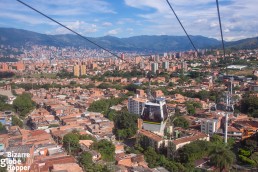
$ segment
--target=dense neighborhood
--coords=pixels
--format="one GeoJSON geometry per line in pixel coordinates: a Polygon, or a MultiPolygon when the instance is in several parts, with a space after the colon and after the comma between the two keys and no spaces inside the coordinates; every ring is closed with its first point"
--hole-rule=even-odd
{"type": "MultiPolygon", "coordinates": [[[[184,171],[239,171],[257,170],[258,164],[257,139],[258,119],[258,50],[228,50],[224,59],[221,51],[210,49],[200,50],[198,55],[195,51],[171,52],[147,56],[135,55],[135,53],[120,53],[122,58],[108,57],[99,50],[54,47],[34,45],[30,49],[22,48],[14,48],[1,45],[1,49],[11,54],[6,58],[6,53],[0,53],[0,57],[5,60],[0,63],[0,155],[1,159],[6,157],[8,152],[31,155],[22,159],[20,166],[29,166],[28,172],[55,172],[106,171],[135,172],[142,171],[151,172],[184,171]],[[147,77],[148,73],[152,73],[151,78],[147,77]]],[[[0,167],[0,171],[6,171],[6,167],[0,167]]]]}

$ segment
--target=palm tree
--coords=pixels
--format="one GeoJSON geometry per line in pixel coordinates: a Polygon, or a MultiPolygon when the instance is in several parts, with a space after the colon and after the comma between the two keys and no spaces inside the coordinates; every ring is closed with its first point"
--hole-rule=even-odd
{"type": "Polygon", "coordinates": [[[223,145],[219,145],[214,146],[210,152],[209,155],[210,160],[211,164],[212,164],[219,168],[220,172],[222,172],[225,168],[225,170],[229,169],[234,162],[235,158],[235,157],[234,153],[225,146],[223,145]]]}

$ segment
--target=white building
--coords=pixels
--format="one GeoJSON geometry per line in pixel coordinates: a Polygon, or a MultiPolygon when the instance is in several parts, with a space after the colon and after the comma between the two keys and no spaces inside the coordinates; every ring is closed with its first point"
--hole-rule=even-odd
{"type": "Polygon", "coordinates": [[[151,63],[151,69],[152,73],[156,74],[156,73],[158,69],[158,63],[151,63]]]}
{"type": "Polygon", "coordinates": [[[148,100],[144,98],[140,98],[138,95],[138,94],[134,97],[129,97],[128,102],[128,109],[130,113],[136,114],[140,116],[142,112],[142,110],[144,106],[147,101],[148,100]]]}
{"type": "Polygon", "coordinates": [[[164,69],[168,69],[169,67],[169,63],[170,62],[166,61],[162,63],[162,68],[164,69]]]}
{"type": "Polygon", "coordinates": [[[247,67],[248,66],[242,65],[231,65],[226,67],[228,68],[226,69],[230,69],[235,70],[233,69],[237,70],[241,70],[247,67]]]}
{"type": "Polygon", "coordinates": [[[203,121],[202,119],[201,126],[201,132],[206,134],[213,135],[216,131],[217,133],[218,125],[218,119],[204,119],[203,121]]]}

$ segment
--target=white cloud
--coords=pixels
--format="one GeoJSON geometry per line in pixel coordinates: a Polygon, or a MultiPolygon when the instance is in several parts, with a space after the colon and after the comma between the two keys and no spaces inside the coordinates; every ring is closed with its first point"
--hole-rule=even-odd
{"type": "Polygon", "coordinates": [[[103,21],[102,26],[109,27],[107,26],[111,26],[114,25],[110,22],[104,22],[103,21]]]}
{"type": "Polygon", "coordinates": [[[107,35],[115,35],[120,34],[118,33],[122,30],[119,28],[117,29],[109,30],[107,33],[107,35]]]}
{"type": "MultiPolygon", "coordinates": [[[[202,35],[216,38],[220,38],[219,26],[217,14],[216,4],[214,0],[197,0],[193,1],[185,0],[169,0],[172,6],[183,23],[188,33],[192,35],[202,35]]],[[[224,0],[225,1],[220,1],[220,9],[222,22],[222,26],[224,31],[224,35],[226,39],[242,39],[244,35],[246,37],[250,37],[257,33],[258,24],[257,7],[253,4],[257,4],[257,0],[245,0],[247,1],[232,0],[228,1],[224,0]]],[[[174,15],[165,0],[124,0],[126,5],[130,6],[135,8],[142,9],[142,12],[138,13],[138,16],[142,18],[150,24],[150,26],[144,30],[146,34],[157,34],[161,33],[173,35],[183,35],[183,32],[174,15]]]]}
{"type": "Polygon", "coordinates": [[[228,28],[223,31],[226,33],[230,32],[230,31],[228,28]]]}
{"type": "MultiPolygon", "coordinates": [[[[56,0],[52,1],[40,0],[23,0],[27,3],[39,10],[47,14],[75,30],[83,34],[92,33],[101,36],[107,33],[111,35],[117,35],[125,37],[129,34],[132,35],[138,35],[142,34],[149,35],[165,34],[172,35],[185,35],[182,29],[165,0],[124,0],[127,10],[123,14],[123,6],[116,6],[114,1],[102,0],[56,0]],[[116,26],[122,29],[109,29],[108,33],[105,27],[116,26]],[[131,12],[129,7],[139,9],[135,11],[131,12]],[[120,9],[123,15],[115,15],[120,9]],[[127,30],[132,27],[133,31],[127,30]]],[[[191,35],[201,35],[220,39],[219,25],[215,0],[169,0],[181,20],[187,31],[191,35]]],[[[244,37],[251,37],[257,35],[258,22],[257,7],[257,0],[247,0],[243,1],[237,0],[220,0],[220,7],[222,23],[225,39],[240,39],[244,37]]],[[[17,27],[22,28],[22,24],[34,27],[42,24],[45,28],[50,27],[49,33],[71,33],[64,29],[58,28],[53,28],[56,24],[45,18],[14,0],[0,0],[0,20],[5,23],[5,20],[10,20],[10,23],[17,23],[17,27]]]]}
{"type": "Polygon", "coordinates": [[[102,0],[60,0],[48,1],[42,0],[39,0],[35,1],[31,1],[27,3],[34,5],[50,14],[59,15],[63,16],[64,15],[78,15],[94,13],[111,13],[115,14],[116,13],[109,2],[102,0]],[[66,13],[69,12],[71,13],[66,13]]]}
{"type": "MultiPolygon", "coordinates": [[[[69,28],[83,35],[86,35],[87,37],[87,34],[97,32],[98,28],[97,29],[97,25],[93,24],[85,23],[84,21],[80,21],[78,20],[74,22],[64,22],[63,24],[67,26],[69,28]]],[[[59,27],[51,31],[47,32],[47,34],[71,34],[72,32],[67,29],[62,27],[59,27]]]]}
{"type": "Polygon", "coordinates": [[[44,18],[42,19],[38,19],[37,17],[33,16],[25,15],[21,14],[17,14],[8,12],[0,12],[0,17],[5,18],[7,18],[17,20],[21,22],[27,23],[33,25],[44,24],[53,25],[57,25],[52,22],[44,18]]]}

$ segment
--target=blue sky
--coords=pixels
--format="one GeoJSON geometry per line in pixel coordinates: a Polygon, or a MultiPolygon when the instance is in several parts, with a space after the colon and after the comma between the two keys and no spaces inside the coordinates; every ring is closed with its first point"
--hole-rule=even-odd
{"type": "MultiPolygon", "coordinates": [[[[95,37],[110,35],[120,37],[127,37],[139,35],[185,35],[165,0],[22,0],[42,12],[47,14],[65,25],[86,36],[95,37]]],[[[226,40],[237,40],[249,37],[258,36],[258,17],[257,12],[258,0],[220,0],[220,7],[222,18],[222,22],[224,34],[226,40]]],[[[177,13],[183,24],[190,35],[201,35],[219,39],[220,35],[215,0],[170,0],[170,2],[177,13]]],[[[15,0],[0,0],[0,27],[10,27],[24,29],[46,34],[65,34],[70,32],[26,7],[15,0]]]]}

